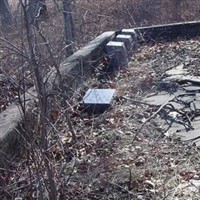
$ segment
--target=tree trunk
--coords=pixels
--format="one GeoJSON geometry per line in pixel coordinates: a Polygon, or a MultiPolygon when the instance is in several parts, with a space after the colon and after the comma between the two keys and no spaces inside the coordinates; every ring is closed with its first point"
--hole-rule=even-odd
{"type": "Polygon", "coordinates": [[[68,56],[72,54],[73,54],[74,50],[73,46],[74,38],[74,28],[72,14],[72,1],[74,0],[63,0],[63,8],[64,22],[65,36],[67,48],[66,47],[67,54],[68,56]]]}
{"type": "Polygon", "coordinates": [[[1,21],[3,26],[10,25],[12,21],[12,16],[11,12],[9,8],[8,1],[6,0],[0,0],[0,13],[1,21]]]}
{"type": "Polygon", "coordinates": [[[40,17],[46,15],[47,13],[47,9],[46,5],[45,0],[29,0],[28,3],[28,11],[29,21],[31,24],[35,24],[40,17]]]}

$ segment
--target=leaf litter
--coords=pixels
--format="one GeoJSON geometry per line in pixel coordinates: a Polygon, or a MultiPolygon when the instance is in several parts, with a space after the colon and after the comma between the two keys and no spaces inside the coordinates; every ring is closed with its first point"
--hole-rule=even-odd
{"type": "MultiPolygon", "coordinates": [[[[58,144],[57,140],[53,141],[52,155],[58,170],[65,164],[64,176],[67,176],[67,186],[62,189],[62,194],[66,194],[65,199],[127,199],[178,199],[199,199],[200,179],[200,160],[198,148],[183,142],[169,134],[165,134],[162,126],[160,125],[159,116],[151,117],[159,107],[142,101],[148,95],[158,92],[158,86],[166,71],[175,67],[182,65],[187,69],[189,73],[198,75],[200,72],[200,37],[195,39],[186,41],[180,40],[168,43],[158,43],[154,45],[142,45],[133,55],[128,68],[122,70],[115,76],[108,76],[99,82],[96,74],[88,80],[79,92],[82,94],[89,88],[93,87],[100,88],[113,88],[117,90],[117,95],[113,102],[112,108],[99,116],[93,116],[83,113],[80,106],[74,106],[70,114],[77,135],[78,141],[76,144],[70,145],[70,135],[62,118],[62,110],[55,125],[59,134],[58,138],[63,147],[58,144]],[[141,130],[142,123],[144,125],[141,130]]],[[[21,181],[20,184],[24,184],[19,177],[26,177],[28,172],[20,163],[17,169],[18,175],[14,172],[8,176],[5,172],[1,177],[1,182],[6,184],[6,191],[12,192],[14,186],[12,185],[17,181],[21,181]]],[[[80,98],[78,93],[71,102],[77,105],[80,98]]],[[[22,192],[26,193],[28,190],[24,189],[14,193],[16,195],[22,192]]]]}

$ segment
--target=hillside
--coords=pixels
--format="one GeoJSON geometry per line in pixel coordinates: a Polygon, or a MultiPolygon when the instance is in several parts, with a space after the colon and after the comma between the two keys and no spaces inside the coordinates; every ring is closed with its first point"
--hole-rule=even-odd
{"type": "MultiPolygon", "coordinates": [[[[199,169],[200,164],[199,149],[193,142],[184,142],[172,132],[167,130],[165,117],[173,117],[174,112],[173,105],[165,108],[161,105],[152,104],[143,100],[162,90],[162,80],[168,70],[181,66],[190,74],[198,78],[200,71],[200,36],[187,40],[180,38],[169,42],[139,43],[131,56],[128,67],[114,74],[106,73],[102,69],[106,66],[104,57],[98,58],[101,62],[95,69],[93,75],[88,78],[78,90],[66,87],[59,82],[57,89],[58,93],[45,93],[48,80],[47,75],[53,68],[59,72],[60,63],[66,58],[66,44],[64,38],[64,30],[62,10],[62,1],[46,1],[49,14],[40,20],[38,26],[30,24],[31,35],[22,19],[24,15],[16,1],[9,1],[14,19],[14,25],[6,30],[1,31],[0,42],[0,111],[4,111],[13,103],[17,104],[22,110],[22,115],[24,122],[20,127],[20,142],[13,145],[14,153],[11,158],[4,154],[6,165],[0,168],[0,199],[7,200],[37,199],[84,200],[119,200],[123,199],[154,200],[180,200],[199,199],[200,176],[199,169]],[[82,99],[88,88],[111,88],[117,91],[110,109],[99,115],[92,115],[85,112],[82,103],[82,99]],[[43,88],[42,94],[38,93],[31,112],[26,113],[26,100],[20,98],[25,91],[34,86],[43,88]],[[38,78],[35,73],[34,69],[38,69],[38,78]],[[70,92],[71,96],[66,97],[65,93],[70,92]]],[[[120,30],[124,28],[197,20],[199,19],[200,2],[196,0],[192,2],[188,0],[153,1],[149,0],[83,0],[76,0],[73,4],[73,13],[75,40],[74,45],[76,51],[101,33],[108,30],[120,30]]],[[[186,121],[190,123],[195,117],[199,117],[199,109],[195,107],[195,112],[185,118],[179,117],[183,128],[186,121]]],[[[169,95],[173,95],[180,86],[172,83],[165,88],[169,95]]],[[[181,99],[180,104],[190,108],[190,103],[181,99]]],[[[183,114],[185,110],[174,109],[179,115],[183,114]]],[[[199,90],[195,90],[198,95],[199,90]]]]}

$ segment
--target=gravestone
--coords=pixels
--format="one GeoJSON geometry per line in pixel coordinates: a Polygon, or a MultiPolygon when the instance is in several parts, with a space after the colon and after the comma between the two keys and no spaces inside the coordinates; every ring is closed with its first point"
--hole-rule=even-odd
{"type": "Polygon", "coordinates": [[[131,36],[132,35],[128,35],[120,34],[118,35],[117,35],[115,39],[114,40],[114,41],[123,42],[124,42],[125,46],[127,50],[127,51],[129,58],[132,54],[132,46],[133,40],[131,36]]]}
{"type": "Polygon", "coordinates": [[[109,72],[122,69],[128,66],[128,57],[126,48],[124,44],[124,42],[122,42],[110,41],[106,46],[106,50],[109,62],[108,68],[107,71],[109,71],[109,72]]]}
{"type": "Polygon", "coordinates": [[[134,42],[135,41],[137,40],[137,35],[135,29],[131,28],[132,29],[122,29],[121,34],[130,35],[131,35],[131,36],[134,42]]]}
{"type": "Polygon", "coordinates": [[[83,101],[84,107],[87,112],[91,114],[95,114],[102,113],[111,106],[112,101],[115,93],[115,89],[88,89],[84,97],[83,96],[83,101]]]}
{"type": "Polygon", "coordinates": [[[132,39],[132,48],[135,49],[136,48],[137,40],[137,35],[135,29],[122,29],[121,34],[126,35],[131,35],[132,39]]]}

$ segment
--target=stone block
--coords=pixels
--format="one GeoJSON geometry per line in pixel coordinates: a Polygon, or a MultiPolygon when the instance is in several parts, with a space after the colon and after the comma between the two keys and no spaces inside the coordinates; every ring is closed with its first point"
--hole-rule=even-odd
{"type": "Polygon", "coordinates": [[[128,57],[126,48],[124,44],[124,42],[122,42],[110,41],[106,46],[106,50],[109,60],[109,65],[107,70],[109,71],[113,71],[122,69],[128,66],[128,57]]]}
{"type": "Polygon", "coordinates": [[[84,97],[83,98],[83,103],[86,111],[92,114],[97,114],[102,113],[111,106],[112,101],[115,93],[115,89],[88,89],[84,97]]]}
{"type": "Polygon", "coordinates": [[[132,49],[134,50],[136,48],[137,42],[137,34],[135,30],[136,29],[131,28],[133,29],[122,29],[121,34],[126,35],[131,35],[132,39],[132,49]]]}
{"type": "Polygon", "coordinates": [[[131,36],[132,35],[126,35],[120,34],[118,35],[117,35],[115,39],[114,40],[114,41],[123,42],[124,42],[125,46],[127,50],[127,51],[129,58],[132,54],[132,46],[133,40],[131,36]]]}
{"type": "Polygon", "coordinates": [[[133,41],[137,41],[137,34],[135,30],[136,29],[131,28],[129,29],[122,29],[121,34],[130,35],[131,35],[131,36],[133,40],[133,41]]]}

